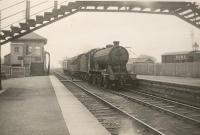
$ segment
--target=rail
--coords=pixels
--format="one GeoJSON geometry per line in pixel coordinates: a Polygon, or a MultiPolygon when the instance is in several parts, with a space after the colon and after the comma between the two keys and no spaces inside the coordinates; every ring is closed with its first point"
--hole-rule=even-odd
{"type": "MultiPolygon", "coordinates": [[[[166,109],[163,107],[164,105],[165,104],[160,104],[159,106],[159,102],[153,102],[153,100],[148,101],[148,99],[143,99],[143,100],[135,98],[135,97],[127,95],[128,94],[124,94],[119,92],[113,92],[112,90],[112,93],[114,93],[118,95],[122,96],[128,99],[133,101],[144,105],[147,106],[151,107],[155,109],[171,115],[184,120],[187,122],[189,122],[193,124],[196,124],[200,126],[200,121],[192,118],[188,116],[185,116],[184,114],[178,113],[174,111],[166,109]],[[163,105],[162,108],[161,105],[163,105]]],[[[166,105],[164,106],[166,107],[168,106],[166,105]]],[[[184,113],[184,111],[182,112],[184,113]]]]}
{"type": "MultiPolygon", "coordinates": [[[[140,101],[132,100],[131,98],[133,94],[133,93],[130,92],[124,93],[126,91],[121,91],[125,96],[120,95],[116,94],[113,90],[105,89],[94,85],[90,85],[84,82],[74,82],[75,83],[74,85],[79,85],[76,87],[80,87],[108,102],[112,104],[114,106],[136,118],[148,125],[156,129],[164,134],[178,134],[182,135],[183,133],[196,135],[196,134],[200,133],[199,125],[198,121],[194,122],[193,120],[189,120],[188,118],[184,118],[181,116],[173,115],[175,114],[173,110],[179,109],[181,108],[177,107],[176,107],[171,110],[167,108],[168,112],[165,111],[160,109],[163,105],[167,107],[171,107],[171,105],[165,105],[161,102],[149,101],[151,100],[143,97],[143,98],[146,102],[145,103],[149,100],[148,105],[140,102],[141,100],[140,101]],[[173,111],[172,112],[173,114],[172,115],[169,111],[173,111]],[[176,130],[173,130],[175,126],[176,130]],[[158,109],[157,104],[160,108],[158,109]],[[149,105],[150,104],[154,105],[153,106],[149,105]],[[183,127],[187,127],[188,128],[183,128],[183,127]],[[128,99],[127,97],[128,94],[128,99]],[[162,122],[165,121],[164,123],[162,122]]],[[[69,81],[70,83],[71,78],[65,76],[64,74],[60,73],[62,77],[61,77],[64,84],[68,87],[69,81]],[[68,82],[64,81],[66,78],[68,82]]],[[[196,114],[192,113],[182,110],[178,110],[184,112],[182,113],[187,113],[193,115],[199,116],[199,113],[196,114]]],[[[73,86],[72,90],[72,92],[75,87],[76,86],[73,86]]],[[[70,90],[71,86],[71,84],[69,88],[70,90]]]]}
{"type": "MultiPolygon", "coordinates": [[[[127,116],[138,123],[139,124],[148,129],[154,132],[155,134],[156,135],[164,135],[163,133],[152,127],[140,120],[135,117],[134,117],[128,113],[123,110],[122,110],[111,103],[103,99],[99,96],[89,91],[76,83],[72,81],[70,81],[72,83],[78,87],[85,92],[98,99],[99,100],[100,100],[104,103],[108,105],[112,108],[118,112],[127,116]]],[[[56,72],[53,73],[55,74],[69,81],[69,80],[69,79],[65,77],[65,76],[60,73],[56,72]]]]}

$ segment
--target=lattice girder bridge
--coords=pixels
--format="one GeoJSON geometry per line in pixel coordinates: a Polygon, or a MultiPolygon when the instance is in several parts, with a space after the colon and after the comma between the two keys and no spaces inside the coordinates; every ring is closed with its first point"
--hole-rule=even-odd
{"type": "Polygon", "coordinates": [[[26,22],[19,23],[19,26],[12,26],[11,25],[10,30],[3,30],[0,34],[0,45],[2,45],[22,36],[29,33],[62,19],[66,17],[74,14],[78,12],[120,12],[141,13],[160,14],[169,15],[173,15],[178,17],[187,22],[200,29],[200,8],[198,4],[199,3],[191,2],[170,2],[158,1],[154,2],[142,1],[76,1],[74,2],[70,2],[66,5],[62,5],[58,8],[54,8],[51,12],[44,12],[44,15],[36,15],[35,19],[30,19],[26,20],[26,22]]]}

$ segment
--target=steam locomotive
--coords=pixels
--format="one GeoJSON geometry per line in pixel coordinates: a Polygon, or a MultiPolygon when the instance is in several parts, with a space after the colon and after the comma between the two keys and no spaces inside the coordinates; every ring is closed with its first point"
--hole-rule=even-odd
{"type": "Polygon", "coordinates": [[[119,41],[114,41],[113,44],[107,45],[106,48],[97,49],[93,49],[88,52],[79,55],[71,58],[67,60],[64,60],[63,65],[63,69],[65,73],[74,77],[79,77],[79,78],[90,82],[93,84],[106,87],[106,88],[123,86],[128,83],[135,80],[136,78],[136,74],[130,74],[127,72],[126,65],[128,61],[129,57],[128,51],[123,47],[119,45],[119,41]]]}

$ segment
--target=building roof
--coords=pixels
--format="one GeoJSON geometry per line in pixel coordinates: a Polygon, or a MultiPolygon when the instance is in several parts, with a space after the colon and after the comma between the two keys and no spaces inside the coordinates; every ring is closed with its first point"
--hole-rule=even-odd
{"type": "Polygon", "coordinates": [[[13,40],[14,41],[41,41],[45,42],[46,45],[47,39],[33,32],[31,33],[27,34],[17,39],[13,40]]]}
{"type": "Polygon", "coordinates": [[[154,61],[152,59],[148,58],[130,58],[128,62],[128,64],[135,63],[154,63],[154,61]]]}
{"type": "Polygon", "coordinates": [[[179,52],[167,52],[161,55],[176,55],[187,54],[191,52],[189,51],[183,51],[179,52]]]}
{"type": "Polygon", "coordinates": [[[137,58],[133,61],[136,63],[141,63],[152,62],[153,64],[154,61],[152,59],[148,58],[137,58]]]}
{"type": "MultiPolygon", "coordinates": [[[[178,52],[168,52],[161,55],[182,55],[187,54],[192,52],[194,51],[182,51],[178,52]]],[[[195,53],[200,53],[200,51],[196,51],[195,53]]]]}

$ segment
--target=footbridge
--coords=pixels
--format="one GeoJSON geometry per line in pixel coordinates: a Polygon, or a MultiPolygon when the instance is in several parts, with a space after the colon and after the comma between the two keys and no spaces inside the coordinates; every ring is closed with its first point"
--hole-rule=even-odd
{"type": "Polygon", "coordinates": [[[30,10],[34,7],[30,7],[30,1],[28,0],[26,2],[26,14],[25,21],[19,22],[20,23],[14,25],[12,24],[8,27],[6,29],[2,29],[0,35],[0,45],[2,45],[22,36],[29,33],[41,28],[67,17],[79,12],[117,12],[136,13],[159,14],[168,15],[172,15],[177,17],[189,23],[199,29],[200,29],[200,4],[196,2],[176,2],[154,1],[126,1],[81,1],[67,2],[67,4],[60,4],[59,5],[57,1],[54,2],[54,6],[51,7],[47,9],[47,11],[43,10],[43,15],[39,15],[35,14],[34,16],[30,16],[30,10]]]}

